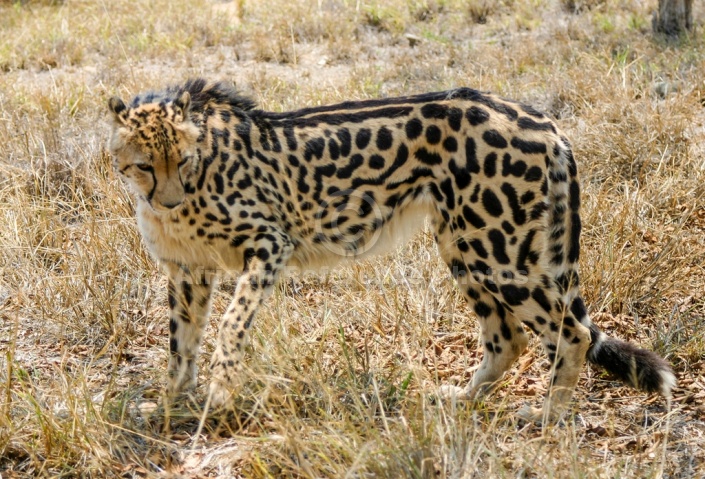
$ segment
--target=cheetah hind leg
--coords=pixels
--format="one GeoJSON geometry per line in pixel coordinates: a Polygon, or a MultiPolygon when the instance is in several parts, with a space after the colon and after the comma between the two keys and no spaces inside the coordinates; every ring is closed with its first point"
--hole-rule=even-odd
{"type": "Polygon", "coordinates": [[[467,274],[468,268],[459,260],[452,260],[448,262],[455,279],[467,300],[472,306],[480,323],[483,351],[483,358],[469,385],[463,388],[451,385],[443,385],[438,392],[442,398],[461,400],[478,401],[493,391],[499,382],[515,361],[525,350],[528,344],[528,338],[520,321],[487,290],[477,272],[471,276],[467,274]]]}

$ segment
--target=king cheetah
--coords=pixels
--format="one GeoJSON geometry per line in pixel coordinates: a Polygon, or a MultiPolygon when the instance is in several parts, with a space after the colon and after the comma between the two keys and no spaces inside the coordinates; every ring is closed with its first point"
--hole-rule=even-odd
{"type": "Polygon", "coordinates": [[[239,275],[233,297],[220,322],[216,347],[210,362],[212,405],[228,405],[255,315],[286,268],[308,269],[333,266],[344,259],[360,259],[396,248],[428,219],[440,254],[480,322],[484,355],[470,385],[456,392],[460,398],[473,399],[488,393],[528,345],[527,329],[538,335],[551,363],[550,386],[543,410],[532,413],[552,418],[566,410],[586,360],[604,368],[635,388],[669,397],[676,380],[669,365],[656,354],[606,335],[591,321],[579,290],[580,189],[576,164],[569,143],[553,121],[531,107],[468,88],[400,97],[348,102],[281,113],[263,111],[227,83],[196,79],[159,91],[137,95],[128,105],[115,96],[108,101],[114,125],[109,145],[117,170],[135,193],[137,223],[147,247],[169,276],[170,340],[168,391],[176,393],[196,385],[198,352],[215,283],[200,277],[202,271],[223,270],[239,275]]]}

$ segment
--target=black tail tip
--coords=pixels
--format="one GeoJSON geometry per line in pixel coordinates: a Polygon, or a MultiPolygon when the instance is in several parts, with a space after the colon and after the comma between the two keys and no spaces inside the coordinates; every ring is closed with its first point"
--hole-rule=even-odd
{"type": "Polygon", "coordinates": [[[676,386],[676,378],[670,365],[662,358],[655,353],[638,347],[632,344],[611,338],[607,338],[595,345],[594,350],[589,353],[589,360],[605,369],[629,385],[637,389],[648,392],[657,392],[666,398],[670,398],[672,389],[676,386]]]}

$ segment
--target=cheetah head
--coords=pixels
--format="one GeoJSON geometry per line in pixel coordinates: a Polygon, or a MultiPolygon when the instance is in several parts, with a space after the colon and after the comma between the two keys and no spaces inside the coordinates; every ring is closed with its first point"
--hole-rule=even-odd
{"type": "Polygon", "coordinates": [[[138,198],[148,203],[155,212],[168,212],[178,207],[183,203],[188,186],[195,172],[197,153],[196,146],[199,130],[189,117],[191,99],[189,92],[184,92],[176,99],[140,103],[134,102],[129,108],[119,97],[112,97],[108,104],[113,120],[113,130],[109,145],[116,169],[134,191],[138,198]]]}

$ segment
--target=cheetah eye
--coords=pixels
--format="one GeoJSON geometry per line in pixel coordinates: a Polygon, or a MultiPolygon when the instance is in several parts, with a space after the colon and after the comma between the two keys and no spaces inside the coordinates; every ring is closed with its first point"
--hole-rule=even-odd
{"type": "Polygon", "coordinates": [[[150,172],[153,171],[153,167],[151,165],[143,164],[136,164],[135,166],[139,169],[146,172],[150,172]]]}
{"type": "Polygon", "coordinates": [[[180,168],[181,167],[187,163],[191,158],[189,157],[185,157],[179,162],[177,166],[180,168]]]}

